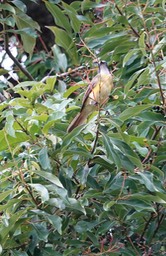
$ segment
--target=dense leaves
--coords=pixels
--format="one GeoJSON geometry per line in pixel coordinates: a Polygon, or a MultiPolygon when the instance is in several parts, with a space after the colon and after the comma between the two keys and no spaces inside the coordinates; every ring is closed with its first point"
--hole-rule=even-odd
{"type": "Polygon", "coordinates": [[[55,37],[55,43],[49,51],[42,40],[43,50],[39,51],[35,41],[41,31],[38,23],[24,13],[28,7],[25,2],[13,0],[0,2],[2,13],[0,20],[3,33],[1,66],[0,101],[0,202],[1,219],[0,226],[0,254],[5,256],[12,255],[34,256],[57,255],[150,255],[165,255],[165,225],[165,208],[166,204],[165,187],[166,166],[165,161],[165,125],[166,103],[164,91],[165,83],[165,10],[164,1],[93,1],[74,1],[70,4],[60,1],[44,1],[45,7],[55,21],[54,26],[46,24],[55,37]],[[74,129],[71,133],[67,133],[68,125],[79,110],[86,86],[96,73],[94,61],[98,58],[107,61],[114,77],[114,88],[107,104],[98,112],[93,113],[86,124],[74,129]],[[13,61],[9,68],[4,66],[7,56],[13,61]],[[16,54],[12,53],[15,47],[16,54]]]}

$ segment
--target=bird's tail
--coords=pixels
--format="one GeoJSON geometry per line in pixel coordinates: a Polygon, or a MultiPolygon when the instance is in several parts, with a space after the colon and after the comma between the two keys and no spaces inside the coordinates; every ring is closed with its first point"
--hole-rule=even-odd
{"type": "Polygon", "coordinates": [[[67,132],[71,132],[74,128],[83,124],[84,124],[87,118],[87,115],[85,115],[84,111],[81,111],[81,112],[76,115],[76,116],[72,121],[67,130],[67,132]]]}

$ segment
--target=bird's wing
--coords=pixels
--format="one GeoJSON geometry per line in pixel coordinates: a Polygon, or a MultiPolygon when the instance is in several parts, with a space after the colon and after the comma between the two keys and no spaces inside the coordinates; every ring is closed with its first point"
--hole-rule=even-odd
{"type": "Polygon", "coordinates": [[[81,108],[82,110],[89,96],[93,89],[96,85],[98,82],[98,76],[101,74],[99,74],[95,76],[90,83],[84,95],[82,103],[82,108],[81,108]]]}

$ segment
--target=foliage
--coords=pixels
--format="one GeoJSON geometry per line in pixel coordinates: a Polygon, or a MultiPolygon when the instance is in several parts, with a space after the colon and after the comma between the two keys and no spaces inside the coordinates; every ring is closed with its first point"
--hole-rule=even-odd
{"type": "MultiPolygon", "coordinates": [[[[166,103],[164,94],[165,78],[165,40],[164,30],[165,12],[164,1],[147,1],[143,0],[135,1],[75,1],[69,5],[62,1],[44,1],[56,24],[48,28],[55,34],[55,42],[50,51],[35,52],[36,37],[40,30],[39,25],[24,13],[27,6],[20,1],[12,0],[10,1],[1,1],[0,7],[3,13],[0,20],[3,25],[4,47],[9,56],[14,62],[12,69],[18,76],[17,83],[11,83],[8,71],[2,68],[0,73],[7,76],[5,82],[1,83],[0,148],[0,173],[1,177],[0,198],[1,203],[0,242],[0,253],[5,256],[50,255],[92,255],[165,255],[165,225],[165,207],[166,203],[165,186],[165,119],[166,103]],[[78,127],[68,134],[67,127],[79,108],[81,99],[89,79],[95,75],[93,60],[97,57],[106,60],[114,75],[114,89],[106,106],[98,113],[94,113],[87,124],[78,127]],[[9,39],[14,41],[17,48],[17,58],[12,55],[9,39]],[[27,58],[23,66],[19,61],[25,54],[27,58]]],[[[5,56],[1,61],[2,67],[5,56]]]]}

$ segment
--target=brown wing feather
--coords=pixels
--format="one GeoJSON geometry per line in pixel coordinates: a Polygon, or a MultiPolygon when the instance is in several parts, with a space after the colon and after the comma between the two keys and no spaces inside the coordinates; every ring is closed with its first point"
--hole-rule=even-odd
{"type": "Polygon", "coordinates": [[[92,90],[95,86],[98,81],[98,78],[99,74],[97,74],[92,80],[89,85],[85,93],[83,98],[81,110],[82,110],[85,104],[85,103],[87,100],[89,96],[92,91],[92,90]]]}

